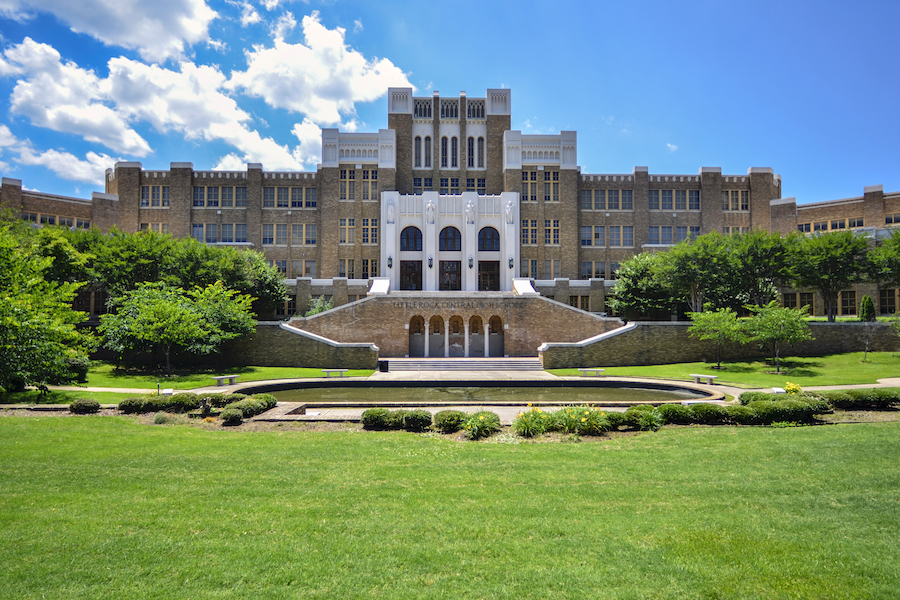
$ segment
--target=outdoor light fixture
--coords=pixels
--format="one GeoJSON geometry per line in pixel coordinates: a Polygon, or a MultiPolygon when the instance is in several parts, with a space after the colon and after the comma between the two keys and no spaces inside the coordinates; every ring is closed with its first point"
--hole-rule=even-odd
{"type": "Polygon", "coordinates": [[[468,259],[468,266],[470,269],[473,268],[474,264],[473,257],[470,256],[468,259]]]}
{"type": "Polygon", "coordinates": [[[433,257],[431,256],[429,256],[428,261],[428,266],[430,270],[433,266],[433,257]]]}
{"type": "Polygon", "coordinates": [[[514,260],[511,256],[508,261],[509,270],[514,268],[514,260]]]}
{"type": "Polygon", "coordinates": [[[387,265],[389,269],[391,269],[393,263],[392,258],[390,255],[388,258],[387,265]]]}

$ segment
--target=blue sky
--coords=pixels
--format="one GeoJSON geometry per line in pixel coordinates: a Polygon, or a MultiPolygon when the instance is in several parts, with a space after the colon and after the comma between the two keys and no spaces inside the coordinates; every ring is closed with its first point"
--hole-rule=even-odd
{"type": "Polygon", "coordinates": [[[195,169],[242,168],[248,162],[262,162],[268,170],[314,168],[320,154],[319,127],[373,132],[387,124],[385,91],[390,86],[413,86],[421,94],[482,96],[487,88],[512,88],[513,128],[528,133],[578,132],[578,161],[584,173],[629,173],[636,164],[660,174],[695,174],[701,166],[720,166],[725,174],[744,174],[749,167],[771,167],[783,177],[783,196],[794,196],[802,203],[862,195],[863,186],[883,184],[885,191],[900,191],[900,56],[895,41],[899,2],[764,1],[482,2],[239,0],[0,0],[0,175],[21,179],[26,188],[82,197],[103,189],[103,171],[119,160],[138,160],[148,169],[167,168],[170,162],[193,162],[195,169]]]}

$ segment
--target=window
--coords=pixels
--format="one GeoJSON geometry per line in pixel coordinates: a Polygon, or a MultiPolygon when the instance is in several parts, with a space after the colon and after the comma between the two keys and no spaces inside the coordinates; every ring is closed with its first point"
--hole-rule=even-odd
{"type": "Polygon", "coordinates": [[[461,235],[458,229],[454,227],[446,227],[441,230],[439,237],[439,251],[461,251],[461,235]]]}
{"type": "Polygon", "coordinates": [[[141,192],[140,207],[146,207],[150,206],[150,186],[141,186],[141,192]]]}
{"type": "Polygon", "coordinates": [[[801,232],[807,232],[807,233],[811,231],[811,223],[806,223],[802,224],[798,224],[797,229],[801,232]]]}
{"type": "Polygon", "coordinates": [[[593,237],[593,226],[581,226],[581,246],[591,246],[593,237]]]}
{"type": "Polygon", "coordinates": [[[378,244],[378,219],[372,218],[373,219],[364,218],[362,221],[362,244],[378,244]]]}
{"type": "Polygon", "coordinates": [[[610,210],[619,210],[620,206],[619,199],[619,190],[607,190],[607,208],[610,210]]]}
{"type": "Polygon", "coordinates": [[[352,279],[355,278],[355,263],[354,259],[339,259],[339,277],[344,277],[352,279]]]}
{"type": "Polygon", "coordinates": [[[287,260],[274,260],[274,264],[279,274],[286,277],[287,271],[287,260]]]}
{"type": "Polygon", "coordinates": [[[466,191],[475,191],[475,178],[467,178],[466,181],[466,191]]]}
{"type": "Polygon", "coordinates": [[[459,182],[459,178],[450,178],[450,194],[454,195],[458,195],[460,193],[459,182]]]}
{"type": "Polygon", "coordinates": [[[400,244],[400,251],[422,251],[422,233],[417,227],[410,226],[403,229],[401,233],[400,244]]]}
{"type": "Polygon", "coordinates": [[[193,189],[193,207],[203,207],[205,204],[205,188],[203,187],[195,186],[193,189]]]}
{"type": "Polygon", "coordinates": [[[649,226],[649,244],[656,245],[660,244],[660,240],[659,227],[655,226],[649,226]]]}
{"type": "Polygon", "coordinates": [[[841,315],[857,315],[856,300],[856,291],[844,291],[840,293],[841,315]]]}
{"type": "Polygon", "coordinates": [[[207,187],[207,198],[206,207],[219,207],[219,187],[207,187]]]}
{"type": "Polygon", "coordinates": [[[339,221],[339,244],[351,244],[355,243],[355,218],[341,218],[339,221]]]}
{"type": "Polygon", "coordinates": [[[362,172],[362,200],[377,200],[378,196],[378,171],[375,169],[364,169],[362,172]]]}
{"type": "Polygon", "coordinates": [[[413,177],[413,194],[421,194],[423,190],[422,189],[422,177],[413,177]]]}
{"type": "Polygon", "coordinates": [[[900,224],[900,213],[893,214],[885,214],[885,224],[900,224]]]}
{"type": "Polygon", "coordinates": [[[218,242],[218,235],[217,226],[216,222],[211,224],[206,224],[205,242],[208,244],[214,244],[218,242]]]}
{"type": "Polygon", "coordinates": [[[722,190],[722,207],[723,211],[749,211],[749,191],[745,190],[722,190]]]}
{"type": "Polygon", "coordinates": [[[203,243],[204,239],[204,224],[192,224],[192,238],[203,243]]]}
{"type": "Polygon", "coordinates": [[[445,195],[449,193],[449,178],[440,178],[440,193],[445,195]]]}
{"type": "Polygon", "coordinates": [[[537,171],[522,171],[522,201],[527,202],[537,202],[537,171]]]}
{"type": "Polygon", "coordinates": [[[582,226],[581,245],[584,246],[589,246],[602,247],[606,245],[605,240],[605,226],[582,226]]]}
{"type": "Polygon", "coordinates": [[[226,243],[234,243],[234,233],[233,235],[234,228],[234,224],[221,224],[221,242],[226,243]]]}
{"type": "Polygon", "coordinates": [[[356,200],[356,189],[355,185],[356,181],[356,171],[353,169],[342,169],[340,172],[340,200],[356,200]]]}
{"type": "Polygon", "coordinates": [[[676,229],[676,243],[681,242],[686,240],[688,236],[688,228],[685,226],[677,226],[676,229]]]}
{"type": "Polygon", "coordinates": [[[610,272],[610,279],[617,279],[617,273],[619,269],[619,263],[617,262],[610,262],[609,266],[610,272]]]}
{"type": "Polygon", "coordinates": [[[783,293],[783,299],[782,304],[784,308],[794,309],[798,308],[797,303],[797,293],[783,293]]]}
{"type": "Polygon", "coordinates": [[[581,210],[593,210],[592,197],[592,190],[586,190],[584,189],[580,191],[580,206],[581,210]]]}
{"type": "Polygon", "coordinates": [[[475,164],[475,142],[474,137],[470,136],[467,141],[467,155],[466,160],[468,168],[474,168],[475,164]]]}
{"type": "Polygon", "coordinates": [[[633,246],[633,226],[609,226],[609,246],[633,246]]]}
{"type": "Polygon", "coordinates": [[[882,314],[892,315],[896,313],[896,289],[883,289],[879,291],[879,313],[882,314]]]}
{"type": "Polygon", "coordinates": [[[287,245],[287,224],[276,224],[275,229],[275,243],[279,245],[287,245]]]}
{"type": "Polygon", "coordinates": [[[247,207],[247,187],[235,187],[235,207],[247,207]]]}
{"type": "Polygon", "coordinates": [[[689,210],[700,210],[700,190],[689,190],[688,195],[688,206],[689,210]]]}
{"type": "Polygon", "coordinates": [[[164,234],[168,234],[169,230],[168,223],[140,223],[139,227],[141,231],[152,231],[156,233],[164,234]]]}
{"type": "Polygon", "coordinates": [[[441,138],[441,143],[440,166],[445,169],[448,165],[448,140],[446,136],[441,138]]]}
{"type": "Polygon", "coordinates": [[[424,141],[425,145],[424,152],[424,168],[431,168],[432,164],[432,145],[430,136],[426,136],[424,141]]]}
{"type": "Polygon", "coordinates": [[[487,194],[486,193],[486,179],[484,178],[477,178],[477,190],[478,194],[483,195],[487,194]]]}
{"type": "Polygon", "coordinates": [[[544,277],[548,279],[553,279],[561,276],[560,265],[560,261],[556,259],[551,260],[549,259],[545,261],[544,277]]]}
{"type": "Polygon", "coordinates": [[[816,231],[827,231],[828,227],[828,223],[829,222],[826,221],[822,222],[817,222],[813,224],[813,230],[816,231]]]}
{"type": "Polygon", "coordinates": [[[661,209],[671,211],[673,208],[673,190],[661,190],[660,194],[661,196],[661,209]]]}
{"type": "Polygon", "coordinates": [[[451,140],[451,168],[458,168],[458,138],[454,136],[451,140]]]}
{"type": "Polygon", "coordinates": [[[544,233],[544,243],[547,245],[559,245],[559,219],[555,220],[545,220],[544,233]]]}
{"type": "Polygon", "coordinates": [[[362,271],[361,276],[363,279],[367,279],[371,277],[378,277],[378,259],[362,259],[362,271]]]}
{"type": "Polygon", "coordinates": [[[524,218],[522,221],[522,245],[537,245],[538,229],[537,224],[537,220],[533,219],[529,220],[524,218]]]}
{"type": "Polygon", "coordinates": [[[544,202],[559,202],[559,171],[544,171],[544,202]]]}
{"type": "Polygon", "coordinates": [[[675,190],[675,210],[687,210],[687,190],[675,190]]]}
{"type": "Polygon", "coordinates": [[[621,192],[622,196],[621,201],[621,210],[633,210],[633,190],[622,190],[621,192]]]}
{"type": "Polygon", "coordinates": [[[649,190],[649,210],[658,210],[660,207],[659,190],[649,190]]]}
{"type": "Polygon", "coordinates": [[[580,279],[587,279],[596,278],[599,279],[605,279],[605,262],[601,261],[583,261],[581,264],[581,268],[580,279]]]}
{"type": "Polygon", "coordinates": [[[414,140],[414,167],[419,169],[422,165],[421,155],[422,147],[422,140],[420,136],[416,136],[414,140]]]}
{"type": "Polygon", "coordinates": [[[230,187],[221,187],[221,207],[232,207],[234,200],[234,188],[230,187]]]}
{"type": "Polygon", "coordinates": [[[417,118],[432,118],[432,99],[414,99],[414,116],[417,118]]]}
{"type": "Polygon", "coordinates": [[[498,231],[492,227],[484,227],[479,231],[478,240],[478,251],[496,252],[500,252],[500,236],[498,231]]]}
{"type": "Polygon", "coordinates": [[[478,155],[477,164],[478,168],[485,168],[485,141],[483,137],[479,137],[477,142],[478,144],[478,155]]]}
{"type": "Polygon", "coordinates": [[[805,306],[809,306],[809,314],[814,314],[814,294],[811,292],[801,292],[799,295],[799,304],[801,308],[805,306]]]}
{"type": "Polygon", "coordinates": [[[700,227],[698,226],[690,226],[689,229],[689,237],[692,239],[699,237],[700,233],[700,227]]]}
{"type": "Polygon", "coordinates": [[[304,277],[308,277],[315,278],[316,274],[316,260],[294,260],[291,264],[291,274],[293,278],[304,277]]]}
{"type": "Polygon", "coordinates": [[[303,208],[303,194],[304,188],[291,188],[291,208],[303,208]]]}
{"type": "Polygon", "coordinates": [[[60,216],[58,219],[58,225],[69,228],[73,226],[73,218],[69,217],[64,217],[60,216]]]}
{"type": "Polygon", "coordinates": [[[262,245],[270,245],[274,244],[274,224],[262,224],[262,245]]]}
{"type": "Polygon", "coordinates": [[[247,243],[247,224],[235,224],[235,243],[247,243]]]}
{"type": "Polygon", "coordinates": [[[848,227],[853,228],[864,227],[864,222],[863,218],[849,218],[848,221],[848,227]]]}
{"type": "Polygon", "coordinates": [[[263,207],[274,207],[275,203],[275,187],[263,187],[263,207]]]}
{"type": "Polygon", "coordinates": [[[424,190],[427,191],[433,191],[433,178],[429,177],[425,177],[424,179],[423,177],[423,182],[424,190]]]}
{"type": "Polygon", "coordinates": [[[831,230],[846,229],[846,219],[840,219],[838,220],[831,220],[830,224],[831,224],[831,230]]]}
{"type": "Polygon", "coordinates": [[[315,245],[317,233],[316,224],[292,224],[292,234],[291,245],[315,245]]]}

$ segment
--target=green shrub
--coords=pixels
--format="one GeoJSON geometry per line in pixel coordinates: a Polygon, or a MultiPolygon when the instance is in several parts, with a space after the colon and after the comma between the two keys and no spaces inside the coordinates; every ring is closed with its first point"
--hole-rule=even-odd
{"type": "Polygon", "coordinates": [[[170,423],[170,415],[164,412],[157,412],[154,418],[154,424],[160,425],[170,423]]]}
{"type": "Polygon", "coordinates": [[[67,370],[76,375],[76,381],[80,383],[86,383],[90,365],[90,361],[85,357],[68,357],[63,360],[67,370]]]}
{"type": "Polygon", "coordinates": [[[606,418],[609,425],[609,430],[612,431],[617,430],[621,427],[626,425],[628,420],[625,413],[617,412],[609,412],[606,414],[606,418]]]}
{"type": "Polygon", "coordinates": [[[835,403],[831,401],[832,406],[845,410],[889,410],[895,407],[900,401],[900,396],[895,390],[881,389],[874,388],[872,389],[858,389],[846,390],[845,395],[842,402],[835,403]]]}
{"type": "Polygon", "coordinates": [[[390,411],[385,408],[371,408],[366,410],[362,413],[361,422],[364,429],[371,430],[384,430],[388,429],[387,421],[390,411]]]}
{"type": "MultiPolygon", "coordinates": [[[[188,392],[180,392],[169,396],[154,396],[153,398],[159,399],[163,403],[163,408],[171,412],[182,413],[197,409],[200,405],[200,397],[196,394],[188,392]]],[[[150,412],[150,410],[145,410],[142,412],[150,412]]]]}
{"type": "Polygon", "coordinates": [[[231,403],[241,401],[248,397],[247,395],[239,393],[232,393],[228,394],[210,394],[206,396],[211,398],[212,407],[221,408],[231,403]]]}
{"type": "Polygon", "coordinates": [[[395,410],[389,411],[386,421],[387,429],[394,430],[401,430],[404,426],[404,418],[410,412],[405,409],[397,409],[395,410]]]}
{"type": "Polygon", "coordinates": [[[98,401],[90,399],[77,399],[70,403],[69,410],[75,414],[93,414],[99,412],[100,408],[100,405],[98,401]]]}
{"type": "Polygon", "coordinates": [[[583,411],[576,407],[565,407],[552,413],[552,430],[567,433],[578,433],[580,429],[582,414],[583,411]]]}
{"type": "Polygon", "coordinates": [[[532,437],[544,434],[554,424],[555,420],[553,414],[545,412],[539,408],[535,407],[519,413],[512,424],[512,428],[515,433],[523,437],[532,437]]]}
{"type": "Polygon", "coordinates": [[[272,396],[268,394],[258,394],[226,405],[225,410],[230,408],[241,410],[243,418],[250,418],[274,408],[278,401],[272,396]]]}
{"type": "Polygon", "coordinates": [[[824,403],[790,399],[792,400],[764,401],[751,402],[748,406],[756,410],[760,424],[770,424],[774,422],[785,422],[806,423],[811,422],[816,414],[827,412],[823,407],[824,403]]]}
{"type": "Polygon", "coordinates": [[[867,295],[863,295],[861,299],[859,313],[859,320],[864,322],[869,321],[876,321],[876,316],[874,303],[872,298],[867,295]]]}
{"type": "Polygon", "coordinates": [[[432,416],[429,411],[421,409],[418,409],[407,412],[403,418],[403,429],[412,432],[421,432],[426,430],[432,426],[432,416]]]}
{"type": "Polygon", "coordinates": [[[441,433],[448,434],[455,433],[463,428],[466,417],[464,412],[456,410],[444,410],[435,414],[433,420],[433,425],[435,429],[441,433]]]}
{"type": "Polygon", "coordinates": [[[777,396],[774,394],[763,392],[743,392],[738,399],[742,405],[747,405],[752,402],[774,400],[773,396],[777,396]]]}
{"type": "Polygon", "coordinates": [[[642,431],[656,431],[664,424],[664,420],[657,408],[652,410],[640,411],[637,423],[638,429],[642,431]]]}
{"type": "Polygon", "coordinates": [[[134,397],[130,397],[123,400],[118,404],[118,410],[126,414],[133,414],[142,412],[142,409],[146,396],[136,396],[134,397]]]}
{"type": "Polygon", "coordinates": [[[734,405],[725,407],[729,419],[733,424],[744,425],[750,425],[757,424],[759,420],[756,410],[748,406],[738,405],[734,405]]]}
{"type": "Polygon", "coordinates": [[[586,407],[580,407],[581,413],[579,424],[578,433],[584,435],[599,435],[609,430],[610,425],[607,413],[596,408],[586,407]]]}
{"type": "Polygon", "coordinates": [[[632,428],[639,429],[640,427],[640,417],[643,412],[655,410],[654,406],[647,404],[643,404],[641,405],[635,405],[628,408],[625,412],[625,425],[632,428]]]}
{"type": "Polygon", "coordinates": [[[694,417],[693,412],[689,406],[673,403],[666,403],[658,407],[658,410],[664,419],[666,423],[685,425],[690,424],[694,422],[694,417]]]}
{"type": "Polygon", "coordinates": [[[500,431],[501,426],[499,416],[491,411],[478,411],[467,417],[464,427],[469,436],[473,440],[477,440],[494,434],[500,431]]]}
{"type": "Polygon", "coordinates": [[[720,424],[728,422],[728,413],[724,407],[716,404],[708,403],[698,403],[690,406],[696,422],[709,425],[716,424],[720,424]]]}
{"type": "Polygon", "coordinates": [[[220,413],[220,417],[222,420],[224,425],[230,425],[228,426],[239,425],[242,423],[244,416],[240,408],[226,408],[220,413]]]}

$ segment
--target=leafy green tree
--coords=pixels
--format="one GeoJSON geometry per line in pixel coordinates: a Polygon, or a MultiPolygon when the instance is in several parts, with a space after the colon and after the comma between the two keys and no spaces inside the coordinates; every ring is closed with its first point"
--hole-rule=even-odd
{"type": "Polygon", "coordinates": [[[822,296],[828,321],[834,323],[837,310],[837,302],[839,292],[862,280],[871,269],[868,258],[869,241],[863,236],[850,232],[831,232],[801,238],[794,248],[791,257],[794,276],[794,285],[799,288],[814,289],[822,296]]]}
{"type": "Polygon", "coordinates": [[[198,354],[208,354],[218,349],[224,341],[249,333],[255,324],[249,312],[251,298],[215,284],[186,293],[183,289],[169,286],[161,282],[141,283],[134,289],[110,300],[111,312],[101,317],[100,333],[104,336],[104,346],[121,354],[161,349],[165,357],[167,374],[172,375],[172,351],[179,349],[198,354]]]}
{"type": "Polygon", "coordinates": [[[78,366],[87,364],[87,355],[94,347],[94,339],[89,333],[77,331],[75,325],[84,319],[84,314],[71,309],[71,303],[80,284],[47,280],[47,274],[52,270],[54,259],[34,254],[23,233],[8,225],[0,225],[0,387],[7,391],[22,391],[26,385],[64,384],[77,380],[80,376],[78,366]]]}
{"type": "Polygon", "coordinates": [[[750,306],[746,307],[755,315],[747,322],[747,327],[752,339],[760,343],[760,347],[767,347],[771,349],[774,362],[776,366],[776,372],[780,373],[780,359],[783,347],[802,341],[812,339],[809,326],[805,319],[808,311],[808,305],[798,309],[782,308],[775,300],[764,306],[750,306]]]}
{"type": "Polygon", "coordinates": [[[722,308],[714,310],[708,304],[705,312],[691,312],[687,314],[693,323],[688,330],[689,335],[696,337],[702,340],[712,340],[716,342],[717,350],[717,369],[721,368],[722,347],[726,342],[733,341],[743,343],[748,340],[745,323],[739,320],[736,312],[729,308],[722,308]]]}
{"type": "Polygon", "coordinates": [[[799,236],[796,232],[785,238],[778,232],[770,233],[759,228],[749,233],[729,236],[727,245],[731,254],[732,279],[733,287],[728,295],[738,302],[735,306],[743,306],[747,304],[764,305],[777,298],[777,289],[791,278],[790,260],[792,249],[799,241],[799,236]]]}
{"type": "Polygon", "coordinates": [[[608,303],[611,309],[624,316],[634,315],[647,317],[655,312],[671,311],[673,303],[672,295],[666,272],[667,257],[665,253],[641,253],[622,263],[618,271],[617,278],[613,291],[615,297],[610,299],[608,303]]]}
{"type": "Polygon", "coordinates": [[[714,308],[729,306],[735,307],[740,306],[734,295],[735,283],[734,255],[731,251],[729,238],[717,232],[713,232],[680,243],[665,253],[673,295],[678,301],[684,303],[691,312],[703,312],[705,304],[711,304],[714,308]]]}
{"type": "Polygon", "coordinates": [[[865,322],[876,321],[875,307],[872,299],[869,295],[865,295],[861,298],[859,320],[865,322]]]}
{"type": "Polygon", "coordinates": [[[871,279],[877,282],[881,282],[891,286],[900,286],[900,228],[891,231],[889,236],[876,242],[876,246],[869,251],[870,262],[869,266],[871,279]]]}
{"type": "Polygon", "coordinates": [[[308,298],[308,310],[305,312],[304,317],[308,317],[333,309],[333,299],[326,301],[323,295],[314,299],[310,296],[308,298]]]}

